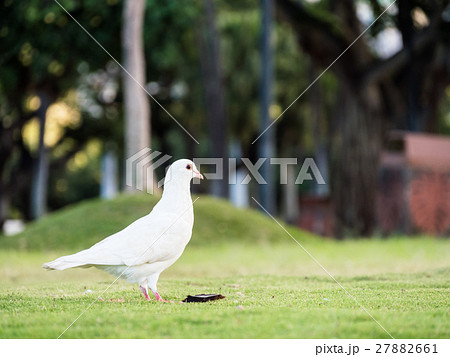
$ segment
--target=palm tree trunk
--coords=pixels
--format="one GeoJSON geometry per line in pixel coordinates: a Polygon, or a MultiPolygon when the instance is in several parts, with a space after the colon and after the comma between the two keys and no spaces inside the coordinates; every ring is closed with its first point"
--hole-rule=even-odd
{"type": "MultiPolygon", "coordinates": [[[[130,74],[124,73],[123,79],[124,89],[125,127],[125,150],[126,158],[129,158],[141,150],[150,146],[150,137],[151,133],[150,120],[150,104],[146,93],[139,85],[146,86],[145,61],[143,42],[143,28],[146,0],[125,0],[123,12],[122,45],[124,67],[130,74]]],[[[147,185],[154,185],[155,179],[150,181],[147,177],[147,185]]],[[[131,187],[125,187],[129,193],[135,190],[131,187]]]]}

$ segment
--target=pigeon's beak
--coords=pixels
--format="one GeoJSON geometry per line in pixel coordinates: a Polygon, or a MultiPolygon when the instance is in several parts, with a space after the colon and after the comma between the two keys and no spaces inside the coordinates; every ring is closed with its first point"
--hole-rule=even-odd
{"type": "Polygon", "coordinates": [[[199,179],[204,179],[203,175],[198,171],[194,169],[193,171],[194,175],[194,177],[201,178],[199,179]]]}

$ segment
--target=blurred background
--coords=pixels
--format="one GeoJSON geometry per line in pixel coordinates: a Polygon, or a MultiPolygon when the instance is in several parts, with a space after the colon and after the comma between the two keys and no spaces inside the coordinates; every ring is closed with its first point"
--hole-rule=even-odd
{"type": "MultiPolygon", "coordinates": [[[[272,213],[290,223],[320,235],[337,237],[424,233],[446,237],[450,230],[450,5],[447,0],[387,0],[245,0],[233,1],[211,0],[166,1],[146,0],[33,0],[23,1],[3,0],[0,7],[0,226],[8,236],[22,231],[23,224],[82,200],[99,197],[108,201],[125,189],[125,160],[147,146],[177,159],[203,157],[236,158],[238,178],[248,174],[240,158],[281,157],[297,158],[299,164],[288,171],[288,185],[280,185],[279,167],[264,165],[261,171],[269,184],[229,185],[227,180],[203,182],[193,188],[195,192],[225,198],[237,207],[253,206],[253,195],[272,213]],[[313,157],[327,184],[321,186],[310,180],[298,186],[294,183],[304,159],[313,157]],[[181,129],[166,110],[186,129],[181,129]],[[275,120],[274,126],[259,136],[275,120]]],[[[158,168],[154,176],[160,180],[164,175],[164,166],[158,168]]]]}

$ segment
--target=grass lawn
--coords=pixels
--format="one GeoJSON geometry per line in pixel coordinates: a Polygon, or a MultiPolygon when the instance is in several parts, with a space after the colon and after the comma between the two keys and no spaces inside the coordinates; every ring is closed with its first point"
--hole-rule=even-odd
{"type": "MultiPolygon", "coordinates": [[[[255,212],[237,210],[220,201],[202,197],[195,206],[196,224],[192,241],[179,261],[161,275],[158,287],[163,298],[181,301],[187,294],[221,293],[226,299],[204,304],[169,304],[145,301],[136,285],[117,280],[99,300],[99,295],[114,281],[113,277],[95,269],[75,269],[59,272],[47,272],[40,268],[42,263],[91,244],[150,210],[147,196],[121,197],[111,202],[91,201],[58,212],[30,226],[24,234],[11,238],[0,237],[0,338],[56,338],[93,302],[92,306],[69,328],[62,338],[389,338],[387,334],[284,232],[263,215],[255,212]]],[[[396,338],[450,338],[449,303],[450,259],[450,240],[425,238],[407,238],[335,241],[320,239],[289,226],[290,231],[383,326],[396,338]]]]}

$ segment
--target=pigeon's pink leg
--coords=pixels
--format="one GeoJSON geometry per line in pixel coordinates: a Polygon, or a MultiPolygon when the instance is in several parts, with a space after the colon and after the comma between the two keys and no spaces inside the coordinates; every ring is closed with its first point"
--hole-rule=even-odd
{"type": "Polygon", "coordinates": [[[159,273],[157,273],[152,275],[147,278],[148,284],[148,286],[153,293],[155,297],[156,301],[169,303],[173,303],[173,301],[166,300],[162,299],[158,292],[157,291],[157,282],[159,277],[159,273]]]}
{"type": "Polygon", "coordinates": [[[167,301],[162,299],[158,292],[157,291],[153,292],[153,293],[155,297],[156,301],[169,302],[167,301]]]}
{"type": "MultiPolygon", "coordinates": [[[[158,292],[154,292],[154,294],[156,301],[159,301],[169,303],[174,303],[174,301],[168,300],[166,300],[162,299],[158,292]]],[[[177,303],[183,303],[182,301],[178,301],[177,303]]]]}
{"type": "Polygon", "coordinates": [[[143,293],[146,300],[149,301],[150,301],[150,297],[149,297],[147,288],[143,287],[144,286],[140,285],[140,288],[142,292],[143,293]]]}

